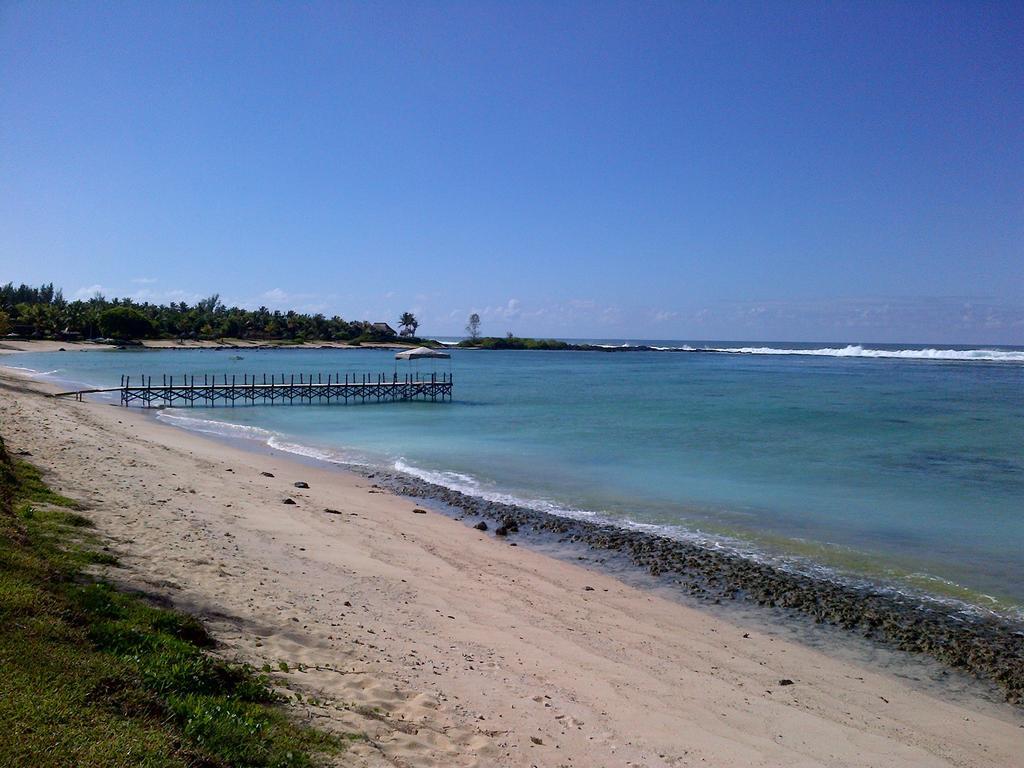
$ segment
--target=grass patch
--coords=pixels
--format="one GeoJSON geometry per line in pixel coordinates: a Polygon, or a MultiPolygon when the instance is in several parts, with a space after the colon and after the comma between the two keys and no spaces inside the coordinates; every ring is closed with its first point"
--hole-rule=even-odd
{"type": "Polygon", "coordinates": [[[0,437],[0,765],[193,767],[262,766],[285,768],[316,765],[316,756],[340,752],[346,740],[294,723],[286,717],[266,676],[246,665],[229,664],[208,654],[213,642],[196,618],[153,606],[140,597],[87,577],[83,569],[95,563],[114,564],[117,559],[98,548],[89,520],[75,512],[76,502],[50,490],[35,467],[9,457],[0,437]]]}
{"type": "Polygon", "coordinates": [[[76,501],[52,491],[42,479],[41,474],[37,468],[25,461],[9,457],[4,449],[3,463],[9,468],[5,480],[12,484],[11,493],[16,495],[18,501],[46,504],[73,509],[78,509],[79,505],[76,501]]]}

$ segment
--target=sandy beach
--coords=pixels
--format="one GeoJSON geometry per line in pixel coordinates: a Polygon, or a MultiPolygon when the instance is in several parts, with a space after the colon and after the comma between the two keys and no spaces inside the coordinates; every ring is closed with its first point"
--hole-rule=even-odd
{"type": "Polygon", "coordinates": [[[983,702],[948,701],[907,681],[623,584],[612,577],[529,550],[375,488],[371,479],[270,455],[248,452],[163,425],[137,410],[48,399],[46,385],[7,370],[0,374],[0,428],[12,451],[26,451],[56,489],[80,500],[124,565],[103,575],[127,587],[147,591],[203,618],[227,657],[274,669],[274,681],[291,694],[296,715],[325,728],[368,734],[340,764],[384,766],[1012,766],[1024,750],[1024,720],[1018,708],[983,702]]]}

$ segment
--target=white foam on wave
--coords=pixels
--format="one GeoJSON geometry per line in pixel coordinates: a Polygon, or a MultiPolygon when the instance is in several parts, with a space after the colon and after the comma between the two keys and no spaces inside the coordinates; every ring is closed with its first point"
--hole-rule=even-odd
{"type": "Polygon", "coordinates": [[[293,442],[283,439],[279,435],[274,435],[267,441],[267,445],[277,450],[333,464],[345,466],[355,466],[366,467],[375,465],[351,453],[334,450],[330,450],[293,442]]]}
{"type": "Polygon", "coordinates": [[[22,371],[28,373],[30,378],[33,378],[47,376],[52,376],[56,374],[61,373],[64,369],[55,369],[47,371],[41,371],[32,368],[20,366],[5,365],[4,367],[13,370],[22,371]]]}
{"type": "Polygon", "coordinates": [[[888,349],[866,348],[861,345],[847,345],[843,347],[828,347],[812,349],[761,347],[709,347],[699,348],[693,351],[758,355],[787,355],[903,359],[953,361],[1015,362],[1024,362],[1024,351],[985,348],[962,350],[934,348],[908,349],[888,349]]]}
{"type": "Polygon", "coordinates": [[[476,498],[491,502],[521,507],[562,517],[577,519],[594,519],[595,513],[587,510],[577,509],[559,504],[550,500],[541,498],[525,498],[484,488],[477,479],[465,474],[451,471],[429,470],[414,466],[402,459],[397,459],[392,466],[396,471],[445,488],[476,498]]]}
{"type": "Polygon", "coordinates": [[[698,544],[707,548],[724,550],[754,559],[764,559],[764,553],[749,543],[735,538],[678,525],[645,522],[604,513],[570,506],[542,498],[523,497],[484,488],[476,478],[462,473],[450,471],[424,469],[410,464],[402,459],[398,459],[393,466],[396,471],[468,496],[486,501],[519,507],[570,519],[582,520],[660,535],[665,537],[698,544]]]}
{"type": "Polygon", "coordinates": [[[191,431],[214,435],[223,437],[247,439],[267,443],[274,437],[275,433],[259,427],[235,424],[216,420],[179,415],[166,410],[161,410],[156,414],[157,419],[191,431]]]}
{"type": "Polygon", "coordinates": [[[338,465],[368,466],[362,459],[340,451],[333,451],[290,441],[281,434],[259,427],[181,415],[162,409],[156,414],[157,419],[187,430],[224,438],[252,440],[279,451],[338,465]]]}

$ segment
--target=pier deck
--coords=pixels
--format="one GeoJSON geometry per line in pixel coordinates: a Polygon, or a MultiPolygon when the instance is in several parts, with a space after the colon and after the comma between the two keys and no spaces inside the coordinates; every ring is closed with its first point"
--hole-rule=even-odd
{"type": "Polygon", "coordinates": [[[88,389],[56,393],[54,397],[73,397],[80,402],[87,394],[119,393],[121,406],[214,407],[221,405],[329,404],[354,402],[437,401],[451,401],[453,385],[451,373],[422,375],[416,374],[398,375],[370,374],[355,375],[327,374],[287,376],[263,376],[260,382],[255,375],[244,374],[240,383],[235,376],[224,375],[220,383],[215,377],[205,376],[198,383],[195,376],[182,376],[180,380],[165,375],[161,382],[154,384],[151,377],[141,376],[141,384],[133,384],[130,376],[123,376],[120,387],[88,389]]]}

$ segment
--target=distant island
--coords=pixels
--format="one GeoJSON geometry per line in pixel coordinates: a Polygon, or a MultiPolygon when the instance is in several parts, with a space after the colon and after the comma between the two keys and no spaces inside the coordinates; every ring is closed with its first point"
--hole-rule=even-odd
{"type": "Polygon", "coordinates": [[[598,351],[605,352],[628,351],[664,351],[648,345],[602,345],[586,343],[572,343],[554,339],[541,339],[516,337],[512,333],[502,337],[486,337],[468,338],[455,345],[459,348],[495,350],[546,350],[569,351],[598,351]]]}

